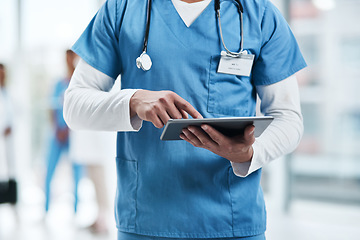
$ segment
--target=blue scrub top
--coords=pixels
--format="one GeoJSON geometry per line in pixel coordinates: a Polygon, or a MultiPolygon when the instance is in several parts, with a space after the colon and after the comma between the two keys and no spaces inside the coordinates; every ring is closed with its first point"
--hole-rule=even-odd
{"type": "MultiPolygon", "coordinates": [[[[241,0],[244,7],[244,49],[255,56],[251,77],[245,77],[216,73],[222,47],[213,1],[190,27],[186,27],[170,0],[153,0],[149,38],[147,51],[153,62],[152,68],[146,72],[136,67],[135,61],[142,51],[145,29],[147,0],[108,0],[98,12],[73,48],[86,62],[114,79],[121,73],[121,89],[172,90],[189,102],[205,117],[254,116],[256,101],[256,85],[267,85],[283,80],[306,66],[295,39],[288,25],[279,12],[269,0],[241,0]]],[[[262,190],[260,186],[261,169],[244,178],[235,176],[229,161],[207,150],[195,147],[184,141],[160,141],[161,129],[157,129],[149,122],[144,122],[140,132],[119,132],[117,143],[117,173],[118,177],[115,212],[118,231],[151,236],[178,238],[216,238],[252,236],[263,234],[266,228],[266,213],[262,190]]],[[[239,14],[234,1],[225,0],[221,2],[221,19],[224,39],[227,47],[232,51],[238,51],[240,46],[240,25],[239,14]]]]}

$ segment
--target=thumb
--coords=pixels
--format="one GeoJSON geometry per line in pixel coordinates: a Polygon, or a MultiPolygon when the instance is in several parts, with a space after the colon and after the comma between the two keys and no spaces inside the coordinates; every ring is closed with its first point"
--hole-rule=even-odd
{"type": "Polygon", "coordinates": [[[246,127],[244,132],[244,136],[245,144],[250,145],[252,145],[255,141],[254,130],[255,132],[255,127],[256,126],[250,125],[246,127]]]}

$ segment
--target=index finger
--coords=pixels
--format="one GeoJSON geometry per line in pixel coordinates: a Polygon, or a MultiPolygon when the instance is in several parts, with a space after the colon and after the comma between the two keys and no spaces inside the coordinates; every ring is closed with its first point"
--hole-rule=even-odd
{"type": "Polygon", "coordinates": [[[185,111],[186,112],[191,116],[196,119],[202,119],[203,117],[191,104],[179,96],[179,98],[174,101],[175,105],[179,110],[181,112],[185,111]]]}

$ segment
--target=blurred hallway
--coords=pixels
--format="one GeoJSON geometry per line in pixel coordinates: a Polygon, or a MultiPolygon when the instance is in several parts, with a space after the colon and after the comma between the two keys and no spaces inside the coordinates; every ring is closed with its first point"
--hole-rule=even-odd
{"type": "MultiPolygon", "coordinates": [[[[88,227],[92,224],[96,217],[97,213],[97,205],[95,201],[95,192],[91,181],[84,177],[80,182],[78,211],[75,216],[73,209],[73,196],[70,189],[63,188],[62,191],[57,191],[56,196],[50,210],[45,217],[44,202],[43,194],[34,186],[28,186],[23,194],[27,194],[30,190],[35,198],[24,201],[20,201],[15,211],[11,205],[0,205],[0,240],[30,240],[35,239],[39,240],[76,239],[99,240],[112,239],[116,239],[116,229],[112,211],[108,214],[109,232],[100,234],[93,234],[88,227]]],[[[63,167],[62,172],[66,171],[63,167]]],[[[56,185],[61,184],[57,181],[56,185]]],[[[58,190],[60,186],[56,186],[58,190]]]]}
{"type": "MultiPolygon", "coordinates": [[[[272,0],[288,19],[309,67],[298,75],[305,130],[303,138],[298,149],[284,161],[277,161],[264,168],[263,186],[266,199],[268,215],[267,240],[360,240],[360,100],[358,90],[360,86],[360,28],[355,26],[360,20],[360,0],[272,0]],[[289,205],[289,212],[285,214],[282,210],[289,205]]],[[[64,72],[63,51],[71,46],[79,36],[104,0],[0,0],[0,61],[8,66],[9,94],[14,104],[14,139],[18,148],[15,153],[17,180],[19,184],[19,203],[17,207],[18,218],[15,217],[13,210],[9,205],[0,204],[0,240],[107,240],[116,240],[116,231],[113,210],[108,215],[109,235],[94,235],[86,228],[94,221],[97,211],[95,199],[94,187],[89,179],[81,180],[80,185],[78,214],[74,216],[71,175],[71,169],[67,166],[69,159],[65,159],[65,164],[60,165],[53,183],[53,201],[49,214],[45,217],[45,199],[44,195],[45,155],[50,127],[48,112],[49,108],[49,91],[58,77],[64,72]]],[[[115,161],[113,157],[106,165],[109,191],[109,205],[113,207],[116,179],[115,161]]],[[[2,166],[0,162],[0,179],[5,178],[1,174],[2,166]]],[[[120,89],[120,80],[114,90],[120,89]]]]}

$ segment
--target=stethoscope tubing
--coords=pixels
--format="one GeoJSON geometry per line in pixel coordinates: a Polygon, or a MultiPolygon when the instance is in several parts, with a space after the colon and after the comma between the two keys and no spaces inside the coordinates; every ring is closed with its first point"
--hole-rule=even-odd
{"type": "MultiPolygon", "coordinates": [[[[238,5],[238,7],[240,18],[240,32],[241,36],[240,45],[240,51],[238,52],[233,52],[228,49],[225,44],[222,31],[220,12],[220,0],[215,0],[215,9],[217,16],[219,24],[220,35],[222,43],[223,46],[226,51],[227,55],[231,56],[232,57],[238,57],[244,53],[243,45],[244,43],[243,18],[243,7],[240,1],[241,0],[235,0],[238,5]]],[[[146,52],[147,52],[148,40],[150,25],[152,0],[148,0],[147,8],[147,12],[146,27],[143,46],[142,53],[136,60],[136,64],[138,68],[142,68],[145,72],[151,68],[152,62],[151,64],[151,59],[146,52]],[[148,64],[143,64],[143,56],[146,57],[147,62],[146,63],[148,64]]]]}
{"type": "Polygon", "coordinates": [[[219,24],[220,37],[221,37],[222,44],[228,55],[232,57],[238,57],[244,53],[243,45],[244,41],[243,21],[243,7],[240,1],[239,0],[235,0],[238,5],[238,9],[240,17],[240,32],[241,36],[240,43],[240,51],[238,52],[233,52],[228,49],[225,44],[223,36],[222,29],[220,13],[220,0],[215,0],[215,11],[216,11],[219,24]]]}
{"type": "Polygon", "coordinates": [[[151,14],[151,10],[152,0],[148,0],[147,9],[147,15],[146,28],[143,47],[143,52],[146,52],[147,50],[148,40],[150,25],[151,14]]]}
{"type": "Polygon", "coordinates": [[[237,57],[242,54],[243,54],[244,50],[243,52],[243,15],[241,11],[240,13],[240,30],[241,34],[240,47],[240,51],[238,52],[233,52],[228,49],[225,44],[222,32],[221,21],[220,12],[218,9],[217,13],[219,24],[220,35],[223,47],[225,48],[227,54],[233,57],[237,57]]]}

